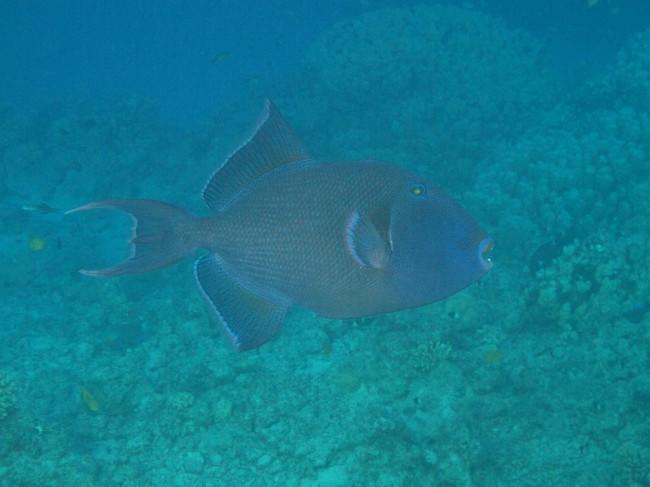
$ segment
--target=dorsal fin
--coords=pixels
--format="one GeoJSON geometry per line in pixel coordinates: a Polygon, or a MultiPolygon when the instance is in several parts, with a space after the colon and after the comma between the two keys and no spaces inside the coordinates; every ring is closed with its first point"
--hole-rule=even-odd
{"type": "Polygon", "coordinates": [[[225,160],[220,168],[211,176],[202,193],[205,203],[213,210],[221,210],[226,207],[238,193],[256,179],[265,174],[285,164],[310,159],[301,143],[275,106],[270,100],[266,98],[263,110],[252,134],[229,156],[225,160]]]}

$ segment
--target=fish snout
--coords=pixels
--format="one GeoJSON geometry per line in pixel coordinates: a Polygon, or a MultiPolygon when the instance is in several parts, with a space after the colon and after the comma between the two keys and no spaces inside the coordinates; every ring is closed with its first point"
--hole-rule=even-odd
{"type": "Polygon", "coordinates": [[[489,271],[493,265],[492,260],[489,255],[494,246],[494,243],[492,239],[486,236],[479,244],[478,249],[478,258],[482,268],[486,271],[489,271]]]}

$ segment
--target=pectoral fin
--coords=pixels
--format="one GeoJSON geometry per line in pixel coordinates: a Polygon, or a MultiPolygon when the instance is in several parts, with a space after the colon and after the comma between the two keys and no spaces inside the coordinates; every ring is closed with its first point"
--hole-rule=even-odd
{"type": "Polygon", "coordinates": [[[391,250],[389,242],[383,237],[377,228],[369,218],[361,214],[355,210],[349,217],[346,226],[346,242],[348,250],[357,263],[363,266],[379,269],[384,268],[389,261],[391,250]]]}

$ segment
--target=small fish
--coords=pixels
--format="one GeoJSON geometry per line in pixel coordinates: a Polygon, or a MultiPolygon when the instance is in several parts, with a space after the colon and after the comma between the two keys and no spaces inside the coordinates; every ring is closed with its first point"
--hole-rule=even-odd
{"type": "Polygon", "coordinates": [[[20,208],[24,211],[43,214],[53,213],[61,211],[60,209],[54,208],[50,206],[44,202],[39,202],[41,203],[30,205],[24,205],[20,208]]]}
{"type": "Polygon", "coordinates": [[[622,317],[631,322],[632,323],[639,323],[643,321],[650,310],[650,300],[637,303],[633,305],[623,312],[622,317]]]}
{"type": "Polygon", "coordinates": [[[38,237],[34,237],[29,240],[28,245],[29,249],[33,252],[36,252],[40,251],[44,249],[46,245],[46,240],[42,238],[38,237]]]}
{"type": "Polygon", "coordinates": [[[210,58],[209,62],[212,64],[218,64],[224,61],[230,57],[230,53],[226,51],[222,51],[218,52],[210,58]]]}
{"type": "Polygon", "coordinates": [[[489,365],[496,365],[502,362],[504,354],[501,350],[495,349],[484,353],[484,361],[489,365]]]}
{"type": "Polygon", "coordinates": [[[98,401],[88,388],[81,386],[80,389],[80,396],[82,403],[87,410],[92,413],[98,413],[100,408],[98,401]]]}
{"type": "Polygon", "coordinates": [[[249,86],[253,87],[257,86],[261,84],[263,80],[262,76],[258,75],[251,75],[247,80],[249,86]]]}
{"type": "Polygon", "coordinates": [[[169,204],[153,200],[113,199],[93,202],[66,212],[71,213],[101,208],[114,208],[130,214],[134,220],[131,258],[112,268],[79,271],[87,276],[110,276],[151,271],[175,263],[201,248],[208,252],[195,262],[194,273],[203,297],[224,334],[238,351],[256,348],[276,336],[290,307],[298,305],[330,318],[353,318],[422,306],[449,296],[481,278],[493,266],[488,255],[494,244],[465,209],[429,181],[397,165],[370,160],[321,163],[310,156],[275,106],[268,99],[253,133],[214,173],[201,193],[212,214],[202,218],[169,204]]]}

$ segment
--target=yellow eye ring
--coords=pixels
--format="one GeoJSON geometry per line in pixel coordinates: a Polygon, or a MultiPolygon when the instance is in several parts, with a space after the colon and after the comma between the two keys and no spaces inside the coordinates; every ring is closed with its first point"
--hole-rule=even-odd
{"type": "Polygon", "coordinates": [[[410,190],[411,193],[416,196],[421,196],[425,194],[425,188],[424,186],[420,184],[415,184],[417,185],[412,186],[410,190]]]}

